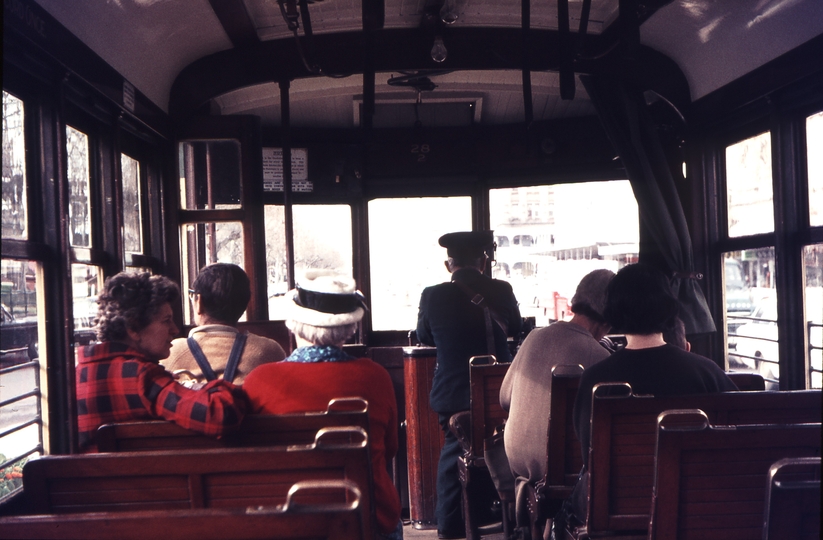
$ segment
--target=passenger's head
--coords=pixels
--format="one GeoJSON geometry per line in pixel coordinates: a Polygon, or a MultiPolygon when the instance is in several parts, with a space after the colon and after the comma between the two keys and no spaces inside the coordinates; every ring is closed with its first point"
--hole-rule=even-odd
{"type": "Polygon", "coordinates": [[[493,231],[465,231],[445,234],[439,238],[439,244],[447,249],[448,259],[445,264],[450,272],[460,268],[470,267],[484,270],[487,258],[487,250],[492,249],[494,245],[493,231]]]}
{"type": "Polygon", "coordinates": [[[603,315],[606,303],[606,292],[608,285],[615,275],[611,270],[603,269],[599,269],[591,272],[582,278],[571,301],[570,309],[573,313],[586,316],[596,322],[601,323],[606,322],[603,315]]]}
{"type": "Polygon", "coordinates": [[[98,340],[121,342],[129,344],[152,360],[158,360],[168,356],[171,339],[175,337],[179,330],[173,321],[172,304],[180,299],[179,286],[164,276],[152,276],[147,273],[121,273],[107,279],[102,293],[98,298],[98,313],[95,321],[98,340]]]}
{"type": "Polygon", "coordinates": [[[202,269],[192,285],[192,290],[198,297],[200,311],[210,319],[218,323],[229,325],[236,325],[246,308],[251,297],[250,281],[243,269],[236,265],[223,263],[217,263],[206,266],[202,269]]]}
{"type": "Polygon", "coordinates": [[[663,338],[666,343],[676,346],[684,350],[689,351],[691,347],[686,338],[685,324],[679,317],[675,317],[674,322],[671,328],[664,331],[663,334],[663,338]]]}
{"type": "Polygon", "coordinates": [[[670,285],[664,274],[653,267],[643,264],[631,264],[619,270],[609,284],[607,290],[607,298],[604,316],[607,322],[611,324],[613,331],[629,334],[647,335],[661,333],[672,327],[679,310],[679,302],[672,292],[670,285]]]}
{"type": "Polygon", "coordinates": [[[365,311],[364,297],[356,288],[355,281],[349,277],[322,270],[309,270],[299,282],[296,289],[288,293],[292,300],[285,324],[296,336],[316,345],[323,346],[327,345],[340,346],[356,331],[358,322],[362,319],[365,311]]]}

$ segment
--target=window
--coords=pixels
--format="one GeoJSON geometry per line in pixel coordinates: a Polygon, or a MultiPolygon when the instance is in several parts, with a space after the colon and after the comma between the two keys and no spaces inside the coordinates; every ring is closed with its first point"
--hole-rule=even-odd
{"type": "Polygon", "coordinates": [[[27,209],[27,185],[25,159],[24,123],[24,107],[22,101],[3,90],[2,159],[2,238],[26,240],[28,236],[27,209]]]}
{"type": "Polygon", "coordinates": [[[181,185],[181,208],[193,210],[234,209],[241,208],[241,186],[240,143],[234,140],[208,140],[206,141],[188,141],[180,143],[179,148],[180,154],[179,158],[181,185]]]}
{"type": "Polygon", "coordinates": [[[75,346],[85,345],[95,340],[94,322],[97,314],[97,298],[102,285],[103,275],[97,266],[76,263],[71,265],[72,289],[72,308],[74,327],[74,340],[75,346]]]}
{"type": "Polygon", "coordinates": [[[823,244],[805,246],[804,253],[805,287],[805,319],[808,339],[810,384],[812,388],[823,388],[823,244]]]}
{"type": "Polygon", "coordinates": [[[820,150],[823,146],[823,111],[822,111],[808,117],[806,120],[807,164],[809,198],[810,226],[823,226],[823,154],[820,150]]]}
{"type": "MultiPolygon", "coordinates": [[[[241,148],[239,141],[229,139],[225,140],[190,140],[179,143],[180,202],[182,210],[194,210],[181,219],[180,236],[181,240],[182,290],[189,289],[202,267],[218,262],[235,264],[246,270],[247,264],[247,255],[244,248],[244,212],[242,202],[241,148]]],[[[184,309],[187,324],[193,323],[192,309],[184,309]]],[[[241,319],[246,320],[245,313],[241,319]]]]}
{"type": "Polygon", "coordinates": [[[86,134],[70,126],[66,126],[67,175],[69,183],[69,226],[70,244],[74,247],[91,247],[91,203],[89,165],[89,139],[86,134]]]}
{"type": "MultiPolygon", "coordinates": [[[[292,209],[294,240],[295,275],[297,283],[307,269],[326,269],[349,276],[353,274],[352,261],[353,257],[351,208],[347,205],[294,205],[292,209]]],[[[267,205],[265,210],[267,282],[268,286],[269,318],[273,320],[285,319],[286,314],[283,294],[287,292],[288,284],[285,232],[285,214],[283,206],[267,205]]]]}
{"type": "Polygon", "coordinates": [[[535,318],[536,325],[545,326],[554,321],[570,318],[569,304],[580,279],[592,270],[604,268],[616,271],[625,264],[637,261],[639,229],[637,205],[629,182],[625,180],[490,190],[490,219],[497,241],[496,260],[492,276],[509,281],[520,304],[521,316],[535,318]]]}
{"type": "Polygon", "coordinates": [[[40,265],[36,261],[2,259],[0,278],[2,282],[2,322],[0,327],[0,419],[0,500],[23,487],[19,474],[23,464],[34,454],[43,454],[43,419],[40,386],[41,377],[45,380],[45,358],[40,357],[40,339],[44,318],[38,316],[38,297],[42,297],[40,265]]]}
{"type": "Polygon", "coordinates": [[[724,279],[728,336],[728,352],[730,369],[736,370],[758,372],[762,375],[770,387],[776,387],[779,378],[778,359],[778,341],[777,296],[775,286],[775,269],[776,265],[774,248],[767,247],[724,254],[724,279]]]}
{"type": "Polygon", "coordinates": [[[438,245],[439,237],[449,232],[471,230],[471,199],[467,197],[436,198],[375,199],[368,203],[371,282],[372,329],[377,330],[413,330],[416,326],[420,295],[425,287],[450,280],[449,275],[443,264],[447,257],[445,249],[438,245]]]}
{"type": "MultiPolygon", "coordinates": [[[[243,268],[245,264],[243,241],[243,227],[241,222],[211,222],[207,223],[188,223],[181,227],[182,250],[181,255],[184,269],[189,269],[183,275],[182,291],[188,290],[194,281],[200,269],[207,265],[219,262],[235,264],[243,268]]],[[[193,322],[193,313],[189,310],[185,310],[188,315],[188,323],[193,322]]]]}
{"type": "Polygon", "coordinates": [[[121,154],[122,191],[123,209],[123,243],[125,251],[131,253],[143,253],[141,198],[140,162],[125,154],[121,154]]]}
{"type": "Polygon", "coordinates": [[[728,232],[728,237],[739,237],[774,231],[774,216],[772,190],[771,147],[771,137],[768,132],[756,136],[726,147],[726,177],[728,232]]]}

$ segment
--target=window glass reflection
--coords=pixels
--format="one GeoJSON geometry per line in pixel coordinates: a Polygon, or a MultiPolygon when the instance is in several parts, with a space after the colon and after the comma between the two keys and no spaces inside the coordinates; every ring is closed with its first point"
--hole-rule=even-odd
{"type": "Polygon", "coordinates": [[[25,159],[24,118],[24,104],[21,100],[3,91],[2,155],[2,238],[17,239],[27,239],[28,235],[27,224],[27,193],[25,159]]]}
{"type": "Polygon", "coordinates": [[[726,180],[728,223],[728,237],[738,237],[770,232],[774,232],[771,156],[771,135],[767,132],[732,145],[726,148],[726,180]]]}

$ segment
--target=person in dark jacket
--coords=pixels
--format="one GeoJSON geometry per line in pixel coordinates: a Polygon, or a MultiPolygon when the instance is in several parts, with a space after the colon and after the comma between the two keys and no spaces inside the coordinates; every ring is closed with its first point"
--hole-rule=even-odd
{"type": "Polygon", "coordinates": [[[457,459],[460,453],[459,440],[447,429],[451,415],[470,408],[469,359],[473,356],[492,354],[501,362],[511,362],[507,337],[519,334],[521,319],[517,301],[509,283],[493,279],[483,274],[488,261],[486,250],[494,249],[492,231],[450,232],[439,239],[439,244],[447,249],[446,269],[452,274],[451,281],[426,288],[421,297],[418,316],[417,335],[420,342],[437,347],[437,361],[430,397],[430,406],[438,414],[440,423],[445,433],[445,442],[438,464],[436,513],[439,538],[460,538],[466,535],[462,516],[461,487],[458,476],[457,459]]]}

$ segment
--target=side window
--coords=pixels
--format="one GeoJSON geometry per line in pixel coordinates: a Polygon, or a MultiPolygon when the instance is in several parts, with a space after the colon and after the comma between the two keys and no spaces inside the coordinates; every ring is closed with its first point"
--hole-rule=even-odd
{"type": "MultiPolygon", "coordinates": [[[[768,387],[776,388],[779,378],[778,359],[777,293],[775,280],[776,264],[774,247],[762,244],[773,240],[761,240],[761,246],[723,253],[725,311],[729,365],[732,369],[759,372],[766,378],[768,387]]],[[[774,232],[774,210],[772,189],[771,136],[768,131],[727,146],[725,152],[727,234],[729,238],[742,238],[774,232]]]]}
{"type": "Polygon", "coordinates": [[[443,264],[447,257],[445,249],[438,245],[438,238],[448,232],[471,230],[471,199],[467,197],[376,199],[368,203],[371,282],[372,329],[377,331],[396,330],[410,330],[416,328],[420,295],[425,287],[450,280],[449,275],[443,264]]]}
{"type": "MultiPolygon", "coordinates": [[[[42,455],[47,447],[46,435],[43,428],[43,419],[47,417],[47,404],[41,391],[41,381],[46,382],[44,291],[41,261],[24,258],[12,258],[3,256],[0,267],[0,387],[0,502],[22,489],[22,467],[31,456],[42,455]]],[[[27,245],[31,239],[29,225],[30,213],[26,168],[25,101],[3,90],[2,155],[2,238],[6,255],[6,243],[20,242],[27,245]]]]}
{"type": "Polygon", "coordinates": [[[638,208],[629,181],[618,181],[497,189],[491,190],[489,197],[491,225],[498,242],[493,277],[511,282],[523,317],[534,317],[536,326],[545,326],[553,322],[570,318],[569,304],[580,279],[590,271],[601,268],[616,271],[625,264],[637,262],[639,237],[638,208]],[[581,219],[580,216],[597,216],[597,219],[581,219]]]}
{"type": "MultiPolygon", "coordinates": [[[[823,242],[805,246],[803,254],[805,281],[805,319],[808,338],[810,387],[815,388],[823,388],[823,242]]],[[[810,227],[823,227],[823,155],[820,151],[823,146],[823,110],[806,118],[806,145],[810,227]]]]}

